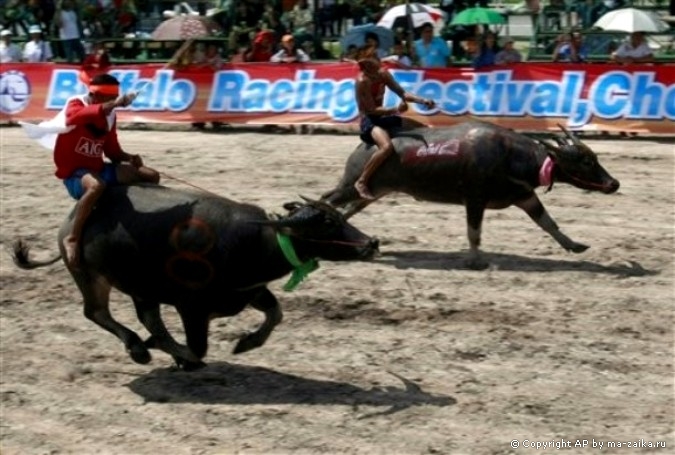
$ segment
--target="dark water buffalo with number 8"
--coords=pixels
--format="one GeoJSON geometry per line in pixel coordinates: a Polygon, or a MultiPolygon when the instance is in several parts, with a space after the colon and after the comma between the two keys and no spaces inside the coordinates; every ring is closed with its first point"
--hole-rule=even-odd
{"type": "MultiPolygon", "coordinates": [[[[472,121],[451,127],[427,129],[401,133],[393,141],[396,152],[385,161],[370,179],[369,186],[372,194],[378,199],[392,192],[404,192],[419,200],[464,205],[466,210],[470,253],[467,263],[470,268],[483,268],[487,266],[479,254],[482,218],[486,209],[501,209],[514,205],[522,209],[566,250],[578,253],[589,248],[572,240],[561,232],[536,195],[535,188],[545,186],[550,189],[554,182],[563,182],[585,190],[613,193],[619,189],[619,183],[599,164],[596,154],[576,137],[561,127],[564,134],[553,137],[555,144],[544,140],[540,141],[494,124],[472,121]]],[[[344,207],[347,218],[362,210],[373,201],[361,198],[353,186],[375,148],[362,143],[348,158],[344,173],[337,187],[321,196],[323,200],[337,207],[344,207]]]]}
{"type": "MultiPolygon", "coordinates": [[[[261,208],[209,194],[175,190],[159,186],[110,187],[106,190],[86,224],[83,236],[80,267],[69,270],[84,298],[84,315],[122,340],[133,360],[139,363],[147,363],[152,359],[147,348],[158,348],[172,355],[178,364],[185,369],[199,368],[206,353],[209,322],[212,318],[236,315],[249,305],[265,314],[265,320],[258,330],[242,337],[233,351],[238,353],[262,346],[283,315],[276,297],[266,288],[268,283],[318,259],[337,261],[368,259],[377,251],[377,242],[348,223],[337,210],[325,203],[307,200],[285,204],[288,215],[271,219],[261,208]],[[109,310],[109,293],[113,287],[132,297],[138,317],[152,335],[144,343],[136,333],[114,320],[109,310]],[[187,346],[179,345],[167,331],[160,314],[160,303],[175,306],[184,324],[187,346]]],[[[49,260],[38,262],[29,260],[27,244],[17,240],[14,249],[15,264],[23,268],[34,268],[56,262],[63,254],[49,260]]],[[[72,214],[61,227],[58,244],[69,231],[72,214]]]]}

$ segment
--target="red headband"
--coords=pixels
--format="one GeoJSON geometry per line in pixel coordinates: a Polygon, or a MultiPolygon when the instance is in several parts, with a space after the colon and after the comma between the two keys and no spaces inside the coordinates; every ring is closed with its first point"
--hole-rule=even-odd
{"type": "Polygon", "coordinates": [[[95,94],[105,95],[118,96],[119,94],[119,85],[90,85],[89,88],[90,93],[95,94]]]}

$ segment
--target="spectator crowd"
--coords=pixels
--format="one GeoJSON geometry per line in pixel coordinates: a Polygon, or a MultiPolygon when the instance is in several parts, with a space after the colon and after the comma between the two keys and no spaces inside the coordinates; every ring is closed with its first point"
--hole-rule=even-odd
{"type": "MultiPolygon", "coordinates": [[[[396,0],[194,0],[190,3],[159,0],[0,0],[2,4],[0,52],[1,61],[47,62],[57,58],[73,63],[81,63],[89,58],[106,52],[96,43],[106,39],[145,36],[161,21],[163,11],[183,12],[179,5],[186,5],[189,14],[209,15],[223,30],[222,41],[214,40],[194,46],[181,59],[182,63],[205,65],[215,68],[227,59],[237,62],[303,62],[333,59],[335,50],[329,43],[341,37],[353,26],[377,23],[388,9],[403,1],[396,0]]],[[[395,39],[391,48],[381,47],[377,35],[366,36],[367,43],[375,46],[379,57],[403,67],[445,67],[456,61],[466,61],[476,68],[493,65],[508,65],[523,61],[523,57],[508,36],[501,36],[486,27],[459,27],[441,37],[432,24],[428,23],[415,30],[414,42],[409,44],[407,31],[395,29],[395,39]]],[[[589,50],[583,34],[601,15],[613,9],[626,6],[626,0],[526,0],[536,28],[546,27],[552,21],[560,28],[560,18],[566,15],[569,32],[561,33],[550,49],[552,62],[587,62],[589,50]]],[[[632,35],[625,43],[608,50],[615,62],[650,61],[644,36],[632,35]]],[[[432,3],[445,12],[447,24],[464,9],[478,6],[489,7],[487,0],[441,0],[432,3]]],[[[356,46],[341,50],[341,58],[348,59],[355,54],[356,46]]]]}

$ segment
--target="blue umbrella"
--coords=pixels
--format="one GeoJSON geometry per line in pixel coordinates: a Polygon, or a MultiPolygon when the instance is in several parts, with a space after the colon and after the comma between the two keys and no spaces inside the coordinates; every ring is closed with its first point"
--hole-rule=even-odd
{"type": "Polygon", "coordinates": [[[367,24],[353,27],[343,36],[340,42],[343,50],[347,50],[349,46],[354,45],[358,48],[365,44],[366,35],[370,33],[376,34],[379,40],[379,48],[388,52],[394,44],[394,33],[390,29],[372,24],[367,24]]]}

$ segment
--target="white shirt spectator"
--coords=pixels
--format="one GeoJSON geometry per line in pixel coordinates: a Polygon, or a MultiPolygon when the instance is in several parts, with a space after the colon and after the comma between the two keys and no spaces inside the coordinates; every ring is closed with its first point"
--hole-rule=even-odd
{"type": "Polygon", "coordinates": [[[10,41],[11,33],[7,30],[3,30],[1,35],[2,39],[0,42],[0,63],[15,63],[20,62],[22,57],[20,48],[15,44],[10,41]]]}
{"type": "Polygon", "coordinates": [[[59,37],[63,40],[67,40],[80,39],[80,33],[78,25],[78,18],[76,12],[73,10],[61,10],[61,25],[59,28],[59,37]]]}
{"type": "Polygon", "coordinates": [[[652,55],[652,51],[647,43],[643,41],[635,48],[629,40],[621,44],[615,53],[616,56],[622,58],[643,58],[652,55]]]}
{"type": "MultiPolygon", "coordinates": [[[[279,63],[286,61],[284,59],[290,55],[286,49],[282,49],[276,53],[271,57],[270,62],[279,63]]],[[[299,48],[295,48],[295,57],[297,62],[305,63],[310,61],[310,58],[306,52],[299,48]]]]}
{"type": "Polygon", "coordinates": [[[50,43],[40,39],[41,40],[35,41],[36,40],[29,41],[25,44],[23,52],[23,60],[26,62],[45,62],[50,61],[53,57],[52,49],[51,48],[50,43]]]}
{"type": "Polygon", "coordinates": [[[400,55],[393,54],[395,55],[390,55],[380,59],[382,60],[380,61],[387,62],[395,62],[399,64],[403,67],[412,67],[413,63],[411,59],[406,55],[400,55]]]}

